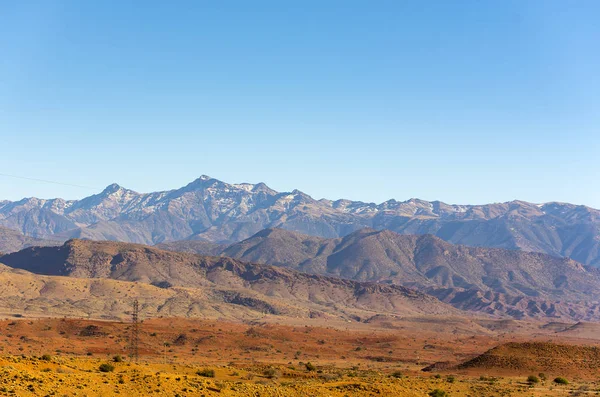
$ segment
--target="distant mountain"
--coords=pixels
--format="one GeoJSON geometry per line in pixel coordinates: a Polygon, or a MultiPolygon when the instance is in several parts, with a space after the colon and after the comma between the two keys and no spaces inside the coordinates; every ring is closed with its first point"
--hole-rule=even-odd
{"type": "MultiPolygon", "coordinates": [[[[485,312],[492,314],[507,314],[518,318],[529,317],[562,317],[576,319],[600,319],[600,277],[598,269],[588,268],[570,259],[556,257],[545,254],[511,250],[453,245],[431,235],[403,235],[385,230],[364,229],[341,238],[327,239],[310,236],[279,229],[266,229],[248,239],[227,247],[220,254],[244,261],[277,265],[305,272],[362,281],[399,284],[427,292],[460,309],[485,312]]],[[[169,244],[169,249],[177,249],[179,242],[169,244]]],[[[192,248],[190,242],[186,242],[188,250],[192,248]]],[[[199,245],[196,250],[204,249],[199,245]]]]}
{"type": "MultiPolygon", "coordinates": [[[[335,317],[347,319],[365,320],[377,314],[404,315],[438,314],[442,315],[459,314],[455,309],[433,297],[405,287],[352,281],[301,273],[293,270],[264,265],[255,265],[228,258],[206,257],[193,254],[171,252],[137,244],[72,240],[59,247],[34,247],[0,257],[0,264],[55,278],[27,279],[31,284],[21,280],[18,288],[10,288],[10,293],[0,293],[0,306],[20,302],[21,307],[40,305],[51,311],[53,306],[41,305],[49,301],[39,294],[50,294],[55,303],[62,295],[49,293],[58,290],[68,292],[77,286],[83,288],[72,295],[65,293],[61,298],[65,300],[84,298],[86,305],[94,305],[87,289],[102,285],[105,289],[113,285],[102,280],[127,281],[130,287],[120,283],[111,296],[117,307],[124,298],[132,299],[134,282],[148,285],[143,292],[142,304],[148,300],[156,311],[168,314],[166,308],[174,315],[199,315],[210,312],[213,317],[220,312],[223,317],[242,311],[246,317],[248,312],[297,317],[335,317]],[[101,281],[78,281],[90,279],[101,281]],[[168,290],[154,294],[158,290],[168,290]],[[23,294],[30,297],[24,300],[23,294]]],[[[93,311],[97,314],[101,313],[111,295],[105,290],[93,311]]],[[[75,310],[72,304],[62,304],[66,310],[75,310]]]]}
{"type": "Polygon", "coordinates": [[[154,244],[186,239],[226,244],[243,240],[266,228],[281,228],[306,234],[328,238],[342,237],[362,228],[369,227],[379,230],[387,229],[404,234],[432,234],[452,243],[479,246],[524,250],[569,257],[587,265],[600,266],[600,211],[588,207],[562,203],[533,204],[521,201],[483,205],[450,205],[437,201],[431,202],[415,199],[402,202],[391,200],[378,204],[346,200],[316,200],[298,190],[282,193],[275,191],[264,184],[228,184],[203,175],[185,187],[169,191],[141,194],[113,184],[100,193],[80,200],[68,201],[60,199],[46,200],[30,198],[14,202],[0,201],[0,225],[17,230],[34,237],[63,239],[80,238],[154,244]]]}
{"type": "Polygon", "coordinates": [[[18,251],[28,247],[37,246],[53,246],[62,245],[65,241],[51,240],[45,240],[23,235],[23,234],[17,231],[1,227],[0,228],[0,253],[9,253],[18,251]]]}

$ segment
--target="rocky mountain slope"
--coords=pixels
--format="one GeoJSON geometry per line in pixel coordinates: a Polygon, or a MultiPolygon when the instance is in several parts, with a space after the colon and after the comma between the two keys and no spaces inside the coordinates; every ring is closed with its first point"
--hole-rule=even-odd
{"type": "Polygon", "coordinates": [[[28,247],[39,246],[55,246],[62,245],[65,241],[55,240],[48,240],[40,239],[24,235],[20,232],[2,227],[0,227],[0,253],[9,253],[18,251],[28,247]]]}
{"type": "Polygon", "coordinates": [[[170,252],[136,244],[72,240],[59,247],[34,247],[1,257],[0,262],[9,266],[2,269],[3,285],[8,286],[0,294],[0,307],[60,315],[63,311],[74,312],[79,310],[94,316],[100,314],[115,315],[136,296],[156,314],[186,316],[201,316],[245,318],[264,314],[295,317],[333,317],[351,319],[365,319],[379,313],[399,315],[454,314],[459,312],[431,296],[400,286],[371,284],[301,273],[293,270],[264,265],[252,265],[228,258],[208,257],[192,254],[170,252]]]}
{"type": "Polygon", "coordinates": [[[414,199],[403,202],[392,200],[379,204],[345,200],[316,200],[297,190],[281,193],[269,188],[264,184],[229,184],[204,175],[181,189],[143,194],[126,189],[115,184],[109,186],[101,193],[76,201],[57,199],[48,200],[29,198],[16,202],[0,201],[0,225],[16,230],[33,237],[62,239],[83,238],[153,244],[184,239],[199,240],[217,243],[231,243],[245,239],[265,228],[276,227],[311,235],[331,238],[342,237],[362,228],[387,229],[404,234],[433,234],[452,243],[540,252],[569,257],[587,265],[600,266],[600,211],[588,207],[562,203],[534,204],[520,201],[483,205],[449,205],[438,201],[430,202],[414,199]]]}
{"type": "MultiPolygon", "coordinates": [[[[385,230],[364,229],[341,238],[327,239],[310,236],[279,229],[267,229],[248,239],[225,248],[220,254],[245,261],[283,266],[306,272],[362,281],[404,285],[431,294],[460,309],[486,312],[492,314],[507,314],[518,318],[539,316],[578,319],[600,318],[600,276],[595,268],[587,268],[574,260],[537,253],[492,248],[470,247],[450,244],[432,235],[403,235],[385,230]]],[[[165,248],[177,250],[180,242],[165,244],[165,248]]],[[[185,242],[187,248],[191,249],[191,242],[185,242]]],[[[202,251],[203,245],[196,248],[202,251]]]]}

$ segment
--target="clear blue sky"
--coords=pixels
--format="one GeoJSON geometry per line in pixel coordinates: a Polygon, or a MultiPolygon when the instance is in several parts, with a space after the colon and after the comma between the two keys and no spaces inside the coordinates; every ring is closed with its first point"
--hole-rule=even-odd
{"type": "Polygon", "coordinates": [[[92,186],[95,190],[0,177],[0,198],[15,200],[26,196],[75,198],[88,195],[113,182],[141,192],[178,188],[204,173],[228,182],[263,182],[281,191],[297,188],[317,198],[346,198],[380,202],[393,197],[401,201],[412,197],[456,203],[485,203],[519,199],[536,202],[563,201],[600,207],[600,1],[300,1],[222,1],[54,1],[0,0],[0,173],[92,186]]]}

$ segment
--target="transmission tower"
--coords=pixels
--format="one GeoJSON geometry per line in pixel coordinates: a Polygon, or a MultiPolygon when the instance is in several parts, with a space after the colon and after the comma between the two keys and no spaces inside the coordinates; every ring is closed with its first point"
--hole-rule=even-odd
{"type": "Polygon", "coordinates": [[[132,318],[132,322],[130,336],[130,356],[131,360],[137,363],[139,358],[139,303],[136,298],[133,303],[132,318]]]}

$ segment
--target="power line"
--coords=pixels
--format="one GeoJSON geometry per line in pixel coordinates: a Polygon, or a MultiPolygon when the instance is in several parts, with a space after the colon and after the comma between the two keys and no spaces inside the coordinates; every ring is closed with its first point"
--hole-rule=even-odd
{"type": "Polygon", "coordinates": [[[60,182],[42,179],[27,177],[20,176],[2,173],[0,173],[0,176],[8,177],[18,179],[27,180],[46,183],[61,185],[81,188],[88,189],[98,190],[100,188],[81,185],[60,182]]]}

